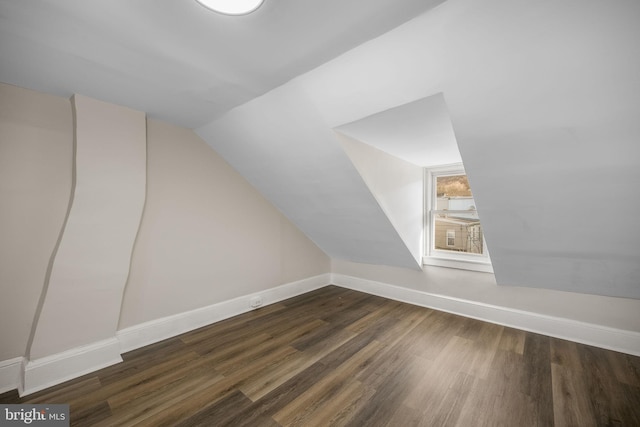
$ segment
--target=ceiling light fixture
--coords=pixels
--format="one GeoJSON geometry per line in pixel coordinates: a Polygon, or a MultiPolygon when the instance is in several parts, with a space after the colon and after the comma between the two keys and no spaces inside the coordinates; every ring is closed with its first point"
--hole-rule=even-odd
{"type": "Polygon", "coordinates": [[[264,0],[195,0],[205,7],[216,12],[228,15],[243,15],[248,14],[256,10],[262,4],[264,0]]]}

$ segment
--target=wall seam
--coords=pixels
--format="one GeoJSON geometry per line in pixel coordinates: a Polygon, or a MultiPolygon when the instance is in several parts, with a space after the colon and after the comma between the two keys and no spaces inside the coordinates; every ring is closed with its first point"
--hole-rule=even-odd
{"type": "Polygon", "coordinates": [[[73,131],[72,144],[72,179],[68,205],[64,220],[57,239],[50,257],[45,276],[43,288],[37,305],[29,337],[25,351],[25,357],[27,361],[31,359],[31,351],[36,332],[46,297],[48,292],[49,284],[54,264],[61,242],[65,232],[73,205],[75,195],[77,176],[76,160],[77,156],[77,113],[75,103],[75,95],[69,99],[71,105],[72,115],[72,127],[73,131]]]}
{"type": "Polygon", "coordinates": [[[148,147],[149,137],[148,139],[149,131],[148,119],[145,114],[145,183],[144,200],[142,205],[142,209],[140,213],[140,218],[138,226],[132,247],[129,259],[129,267],[126,281],[122,292],[122,296],[120,304],[120,312],[118,317],[118,321],[115,332],[119,331],[121,327],[123,307],[126,291],[130,284],[131,272],[134,254],[139,241],[140,233],[145,214],[147,207],[149,173],[148,147]]]}

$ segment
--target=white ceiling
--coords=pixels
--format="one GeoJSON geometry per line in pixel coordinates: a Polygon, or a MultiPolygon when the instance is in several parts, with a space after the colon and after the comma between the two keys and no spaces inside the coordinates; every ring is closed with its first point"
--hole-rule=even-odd
{"type": "Polygon", "coordinates": [[[443,94],[440,93],[395,107],[337,127],[340,132],[373,146],[387,153],[419,166],[426,167],[454,164],[462,161],[443,94]]]}
{"type": "MultiPolygon", "coordinates": [[[[615,209],[616,224],[634,224],[640,204],[637,184],[640,180],[640,25],[640,1],[565,0],[532,2],[505,0],[450,0],[381,36],[363,44],[198,129],[198,133],[333,258],[406,267],[412,260],[387,220],[379,213],[371,196],[329,130],[335,129],[387,151],[421,146],[419,140],[404,137],[413,134],[411,115],[419,117],[421,103],[443,96],[461,156],[473,189],[498,284],[640,298],[640,227],[610,228],[604,207],[615,209]]],[[[405,153],[414,160],[419,153],[405,153]]]]}
{"type": "Polygon", "coordinates": [[[192,128],[205,124],[232,108],[266,92],[364,42],[391,29],[442,2],[442,0],[267,0],[255,13],[244,16],[226,16],[206,10],[194,0],[110,0],[101,2],[81,0],[0,0],[0,81],[63,96],[78,93],[147,112],[149,116],[192,128]]]}

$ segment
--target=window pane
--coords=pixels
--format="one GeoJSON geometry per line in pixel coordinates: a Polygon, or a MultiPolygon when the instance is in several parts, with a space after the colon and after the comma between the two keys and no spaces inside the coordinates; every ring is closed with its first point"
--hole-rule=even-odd
{"type": "Polygon", "coordinates": [[[443,196],[456,197],[460,196],[467,197],[471,197],[472,195],[468,180],[466,175],[462,174],[461,175],[443,176],[436,176],[437,186],[437,196],[439,197],[443,196]]]}
{"type": "Polygon", "coordinates": [[[436,177],[436,210],[475,210],[475,206],[468,180],[466,175],[462,174],[461,175],[443,176],[436,177]]]}
{"type": "Polygon", "coordinates": [[[469,214],[435,214],[434,229],[434,248],[438,250],[467,253],[482,254],[484,245],[482,227],[475,213],[469,214]]]}
{"type": "Polygon", "coordinates": [[[455,252],[482,254],[484,247],[482,229],[477,214],[475,204],[466,174],[456,174],[458,175],[435,176],[436,210],[443,211],[453,211],[449,213],[434,213],[434,249],[455,252]]]}

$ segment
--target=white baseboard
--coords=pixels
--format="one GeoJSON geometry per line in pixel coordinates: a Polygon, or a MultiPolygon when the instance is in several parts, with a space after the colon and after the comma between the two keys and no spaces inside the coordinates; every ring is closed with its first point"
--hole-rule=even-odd
{"type": "Polygon", "coordinates": [[[121,353],[145,346],[218,321],[252,310],[251,301],[256,296],[262,297],[262,306],[267,305],[326,286],[330,283],[331,275],[328,273],[275,287],[253,294],[243,296],[206,307],[148,322],[118,331],[115,337],[42,358],[28,361],[22,357],[0,361],[0,393],[17,388],[21,397],[95,371],[122,361],[121,353]]]}
{"type": "Polygon", "coordinates": [[[25,366],[22,380],[18,385],[19,396],[24,396],[81,376],[120,362],[119,341],[115,337],[84,346],[75,348],[53,355],[28,361],[25,366]]]}
{"type": "Polygon", "coordinates": [[[634,355],[640,357],[640,333],[632,331],[617,329],[573,320],[487,304],[429,293],[365,279],[339,274],[332,274],[332,283],[339,286],[411,304],[430,308],[480,320],[576,342],[634,355]]]}
{"type": "Polygon", "coordinates": [[[384,283],[338,274],[323,274],[209,306],[148,322],[118,331],[116,337],[89,345],[72,349],[58,354],[26,362],[24,358],[20,357],[0,362],[0,392],[18,388],[20,395],[24,396],[122,361],[121,353],[151,344],[252,310],[250,302],[253,297],[260,296],[264,306],[332,284],[404,302],[537,333],[640,356],[640,333],[523,311],[409,289],[384,283]]]}
{"type": "Polygon", "coordinates": [[[0,394],[18,388],[20,384],[20,379],[23,368],[23,365],[25,361],[24,357],[19,357],[6,360],[0,362],[0,394]]]}
{"type": "Polygon", "coordinates": [[[226,319],[253,310],[250,303],[253,297],[261,296],[263,302],[262,306],[268,305],[329,285],[332,276],[327,273],[276,287],[197,309],[147,322],[120,330],[116,334],[120,344],[120,351],[123,353],[176,336],[180,334],[226,319]]]}

